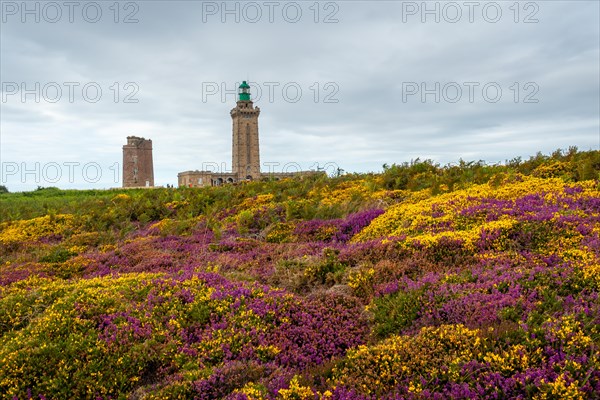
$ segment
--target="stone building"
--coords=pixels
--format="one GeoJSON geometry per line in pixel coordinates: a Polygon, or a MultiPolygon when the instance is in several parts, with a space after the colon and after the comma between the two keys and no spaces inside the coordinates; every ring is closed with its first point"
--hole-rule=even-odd
{"type": "Polygon", "coordinates": [[[127,144],[123,146],[123,188],[140,187],[154,187],[153,159],[152,156],[152,140],[134,136],[127,136],[127,144]]]}
{"type": "Polygon", "coordinates": [[[254,106],[250,96],[250,86],[244,80],[239,88],[237,105],[230,112],[232,120],[232,172],[194,171],[186,171],[178,174],[178,185],[190,187],[217,186],[222,184],[263,179],[279,179],[301,175],[323,174],[319,171],[279,172],[261,173],[260,166],[260,155],[258,125],[258,118],[260,114],[260,108],[254,106]]]}
{"type": "Polygon", "coordinates": [[[230,111],[233,124],[232,145],[232,168],[233,172],[237,177],[237,181],[248,180],[255,180],[260,178],[260,162],[259,147],[258,118],[260,114],[260,107],[254,107],[250,97],[249,91],[250,87],[245,80],[239,87],[240,92],[236,107],[230,111]]]}

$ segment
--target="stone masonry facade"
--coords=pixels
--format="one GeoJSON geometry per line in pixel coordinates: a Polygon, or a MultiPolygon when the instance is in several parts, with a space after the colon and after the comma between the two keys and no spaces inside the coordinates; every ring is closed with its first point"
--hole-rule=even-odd
{"type": "Polygon", "coordinates": [[[129,136],[127,139],[127,144],[123,146],[123,188],[144,187],[154,187],[154,178],[152,148],[152,141],[141,137],[129,136]]]}

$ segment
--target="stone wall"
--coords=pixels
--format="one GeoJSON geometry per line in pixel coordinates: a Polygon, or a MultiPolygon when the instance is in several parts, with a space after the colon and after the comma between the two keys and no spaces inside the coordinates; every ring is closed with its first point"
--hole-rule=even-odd
{"type": "Polygon", "coordinates": [[[259,143],[258,120],[260,113],[260,107],[254,107],[252,101],[238,101],[236,107],[230,111],[233,125],[232,130],[232,169],[238,181],[246,180],[249,177],[254,180],[260,179],[260,156],[259,143]]]}
{"type": "Polygon", "coordinates": [[[229,184],[237,182],[237,174],[231,173],[216,173],[209,171],[186,171],[178,174],[178,187],[194,187],[217,186],[229,183],[229,184]]]}
{"type": "Polygon", "coordinates": [[[127,139],[127,144],[123,146],[123,187],[154,187],[154,182],[152,148],[152,141],[141,137],[129,136],[127,139]]]}

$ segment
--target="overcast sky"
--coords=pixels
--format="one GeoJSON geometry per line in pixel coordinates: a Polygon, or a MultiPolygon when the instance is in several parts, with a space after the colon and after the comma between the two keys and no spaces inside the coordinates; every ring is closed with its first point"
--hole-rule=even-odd
{"type": "Polygon", "coordinates": [[[348,172],[378,171],[386,164],[429,158],[444,165],[461,159],[501,162],[511,158],[576,146],[583,150],[600,148],[600,13],[598,1],[471,2],[331,1],[265,2],[149,1],[45,2],[2,1],[0,156],[3,184],[13,191],[51,185],[66,188],[104,188],[121,186],[122,147],[129,135],[153,139],[156,185],[177,184],[177,172],[220,166],[228,170],[231,162],[231,110],[235,105],[235,89],[243,79],[251,82],[255,104],[261,108],[259,123],[262,163],[277,162],[276,171],[293,162],[305,169],[336,165],[348,172]]]}

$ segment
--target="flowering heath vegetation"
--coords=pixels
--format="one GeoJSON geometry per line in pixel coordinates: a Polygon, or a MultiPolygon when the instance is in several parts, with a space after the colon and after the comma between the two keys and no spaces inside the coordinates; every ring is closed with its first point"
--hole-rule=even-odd
{"type": "Polygon", "coordinates": [[[44,187],[32,192],[0,194],[0,397],[8,399],[370,399],[600,399],[600,152],[571,149],[491,166],[479,161],[440,166],[429,160],[385,166],[382,174],[350,174],[335,178],[319,176],[195,189],[65,191],[44,187]]]}

